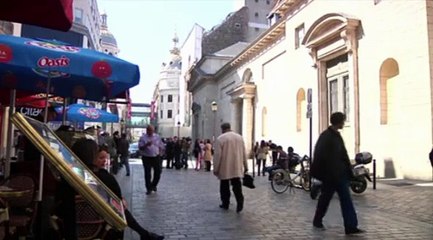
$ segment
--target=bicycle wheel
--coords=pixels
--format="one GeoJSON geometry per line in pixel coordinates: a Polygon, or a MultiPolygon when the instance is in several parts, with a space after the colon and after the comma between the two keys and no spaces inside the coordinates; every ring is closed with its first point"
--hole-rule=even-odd
{"type": "Polygon", "coordinates": [[[288,188],[289,187],[289,183],[285,180],[286,173],[284,170],[280,169],[276,170],[275,170],[272,175],[271,188],[272,186],[273,191],[280,194],[285,192],[288,188]]]}
{"type": "Polygon", "coordinates": [[[302,188],[306,191],[310,191],[310,177],[308,172],[304,172],[301,177],[301,184],[302,188]]]}

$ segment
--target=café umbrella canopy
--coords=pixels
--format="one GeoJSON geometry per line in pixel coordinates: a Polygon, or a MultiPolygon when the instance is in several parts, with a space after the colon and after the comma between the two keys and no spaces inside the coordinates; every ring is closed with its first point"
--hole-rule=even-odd
{"type": "MultiPolygon", "coordinates": [[[[109,112],[82,104],[71,104],[66,108],[66,119],[71,122],[119,122],[119,117],[116,115],[109,112]]],[[[56,107],[57,116],[60,116],[60,119],[56,119],[60,121],[62,117],[63,113],[63,107],[56,107]]]]}
{"type": "MultiPolygon", "coordinates": [[[[0,89],[6,89],[24,91],[29,91],[33,93],[44,93],[62,97],[68,97],[98,101],[107,101],[128,89],[138,84],[140,76],[138,66],[114,56],[88,49],[80,48],[56,41],[51,41],[18,37],[7,35],[0,35],[0,89]]],[[[9,166],[11,139],[10,127],[8,127],[8,142],[7,146],[5,176],[9,175],[9,166]]],[[[11,107],[15,106],[15,91],[11,91],[11,100],[11,107]]],[[[41,158],[40,189],[42,189],[43,162],[41,158]]],[[[42,199],[40,190],[37,199],[42,199]]]]}
{"type": "Polygon", "coordinates": [[[45,93],[63,97],[70,97],[98,101],[106,101],[118,95],[139,83],[139,69],[137,65],[131,63],[111,55],[106,54],[89,49],[80,48],[60,42],[18,37],[7,35],[0,35],[0,88],[13,89],[29,91],[36,93],[45,93]]]}

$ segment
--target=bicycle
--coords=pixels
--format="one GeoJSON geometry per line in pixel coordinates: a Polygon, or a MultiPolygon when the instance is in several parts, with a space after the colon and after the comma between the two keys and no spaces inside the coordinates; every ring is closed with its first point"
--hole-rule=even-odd
{"type": "Polygon", "coordinates": [[[273,191],[280,194],[285,192],[290,187],[302,188],[306,191],[310,190],[309,158],[307,155],[304,155],[302,159],[299,160],[300,169],[296,170],[293,168],[289,170],[283,169],[277,169],[272,172],[271,185],[273,191]],[[290,176],[295,173],[294,177],[290,176]],[[299,178],[299,183],[297,182],[299,178]]]}

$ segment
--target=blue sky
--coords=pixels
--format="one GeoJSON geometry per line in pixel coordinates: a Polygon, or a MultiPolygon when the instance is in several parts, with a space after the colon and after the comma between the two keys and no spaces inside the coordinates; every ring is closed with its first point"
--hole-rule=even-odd
{"type": "Polygon", "coordinates": [[[222,22],[229,13],[235,11],[238,4],[235,0],[98,0],[98,5],[99,11],[107,13],[108,17],[108,28],[114,35],[120,49],[119,57],[139,65],[141,75],[140,84],[131,90],[132,101],[140,103],[150,103],[159,75],[161,63],[168,61],[169,51],[173,46],[172,40],[176,31],[179,38],[179,46],[181,46],[195,22],[202,26],[207,30],[216,25],[222,22]]]}

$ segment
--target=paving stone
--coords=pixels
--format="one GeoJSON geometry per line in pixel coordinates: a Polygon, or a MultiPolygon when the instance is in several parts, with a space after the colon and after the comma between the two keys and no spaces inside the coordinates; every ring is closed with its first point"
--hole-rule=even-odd
{"type": "MultiPolygon", "coordinates": [[[[433,187],[423,187],[415,185],[391,186],[379,181],[376,190],[371,189],[371,184],[366,192],[360,195],[353,195],[353,199],[358,216],[360,228],[364,228],[367,232],[361,236],[349,237],[344,234],[343,222],[337,196],[332,201],[323,223],[328,228],[324,231],[317,231],[311,225],[317,201],[311,200],[308,193],[300,189],[294,189],[281,194],[277,194],[273,192],[267,177],[255,177],[256,189],[243,188],[245,199],[244,210],[239,214],[235,213],[236,205],[233,194],[229,210],[225,211],[219,208],[219,183],[215,176],[210,172],[187,170],[164,169],[157,192],[150,195],[145,195],[146,190],[144,186],[143,169],[140,161],[131,161],[131,177],[124,177],[124,169],[116,176],[122,187],[123,193],[129,204],[129,208],[140,224],[151,231],[165,235],[168,240],[181,239],[196,240],[221,240],[236,239],[261,240],[274,239],[278,240],[287,239],[412,239],[433,240],[433,187]]],[[[140,237],[128,227],[125,232],[125,239],[136,240],[140,237]]]]}

